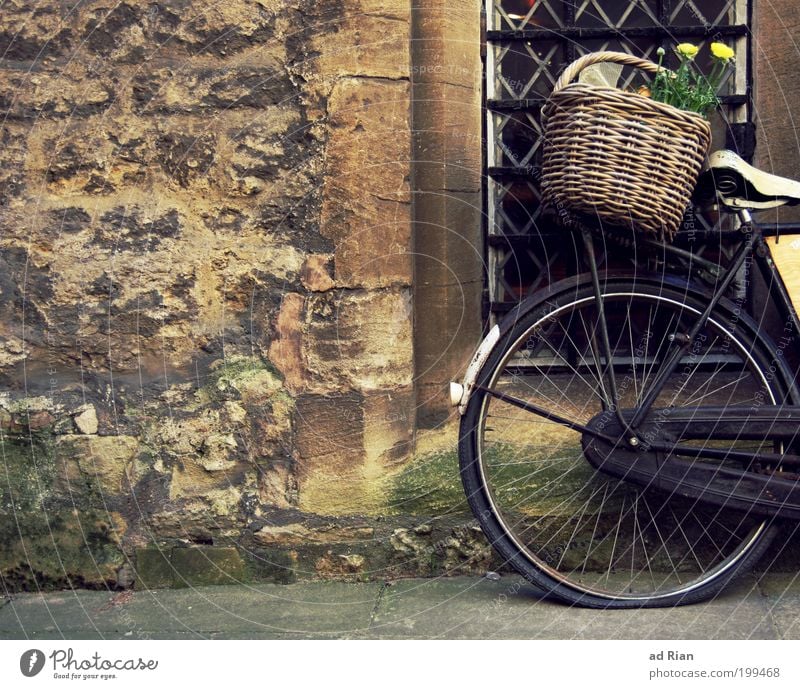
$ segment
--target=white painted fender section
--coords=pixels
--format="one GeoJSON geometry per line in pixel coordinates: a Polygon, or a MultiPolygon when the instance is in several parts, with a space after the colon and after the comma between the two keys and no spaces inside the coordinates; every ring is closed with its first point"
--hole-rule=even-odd
{"type": "Polygon", "coordinates": [[[465,413],[468,401],[474,388],[478,373],[486,361],[490,353],[500,338],[500,326],[495,325],[480,344],[473,357],[466,371],[462,385],[456,382],[450,382],[450,400],[452,405],[458,407],[460,416],[465,413]]]}

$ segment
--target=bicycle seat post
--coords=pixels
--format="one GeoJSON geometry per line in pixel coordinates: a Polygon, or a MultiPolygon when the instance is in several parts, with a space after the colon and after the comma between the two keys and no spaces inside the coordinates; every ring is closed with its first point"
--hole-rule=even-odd
{"type": "MultiPolygon", "coordinates": [[[[753,222],[751,213],[748,209],[742,208],[737,211],[737,216],[739,219],[741,224],[741,228],[752,227],[753,222]]],[[[744,232],[749,230],[743,229],[744,232]]]]}

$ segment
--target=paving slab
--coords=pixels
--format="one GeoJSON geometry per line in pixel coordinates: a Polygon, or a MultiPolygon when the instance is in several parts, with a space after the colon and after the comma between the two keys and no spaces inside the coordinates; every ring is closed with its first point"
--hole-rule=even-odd
{"type": "Polygon", "coordinates": [[[791,574],[773,574],[763,578],[759,584],[768,609],[780,636],[785,639],[800,639],[800,572],[791,574]]]}
{"type": "Polygon", "coordinates": [[[699,639],[800,639],[800,576],[778,574],[741,580],[714,600],[685,607],[648,610],[610,611],[580,609],[549,600],[519,577],[510,574],[495,580],[477,577],[402,580],[382,583],[311,582],[288,585],[212,586],[170,590],[112,592],[80,591],[15,595],[11,601],[0,601],[0,639],[335,639],[606,639],[617,640],[642,639],[692,640],[699,639]]]}
{"type": "Polygon", "coordinates": [[[754,579],[740,581],[715,600],[696,605],[664,609],[613,611],[576,608],[546,599],[520,577],[506,576],[497,581],[461,578],[396,582],[383,597],[373,619],[371,633],[389,638],[477,638],[572,639],[774,639],[781,637],[767,604],[754,579]]]}
{"type": "Polygon", "coordinates": [[[45,594],[20,594],[0,610],[0,635],[12,638],[172,638],[187,637],[192,638],[275,638],[304,636],[345,638],[366,632],[382,585],[378,583],[354,585],[340,582],[321,582],[295,585],[216,586],[116,593],[83,591],[45,594]]]}

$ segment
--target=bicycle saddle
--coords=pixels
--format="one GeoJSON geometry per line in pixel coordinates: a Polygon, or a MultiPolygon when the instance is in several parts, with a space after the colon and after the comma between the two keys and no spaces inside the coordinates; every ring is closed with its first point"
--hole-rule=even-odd
{"type": "Polygon", "coordinates": [[[713,153],[709,158],[707,169],[700,176],[695,193],[695,200],[699,203],[717,201],[730,208],[756,210],[761,210],[784,205],[800,205],[800,182],[761,171],[747,163],[733,151],[721,150],[713,153]]]}

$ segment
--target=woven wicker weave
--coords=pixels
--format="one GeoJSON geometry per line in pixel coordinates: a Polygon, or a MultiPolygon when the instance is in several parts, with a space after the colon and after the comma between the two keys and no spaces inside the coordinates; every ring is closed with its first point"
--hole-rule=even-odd
{"type": "Polygon", "coordinates": [[[598,52],[580,58],[565,69],[543,109],[544,143],[541,186],[544,198],[560,215],[587,214],[612,224],[630,226],[665,239],[671,239],[679,226],[710,144],[710,126],[702,116],[614,88],[572,82],[585,67],[603,62],[615,62],[652,72],[660,69],[654,63],[622,53],[598,52]]]}

